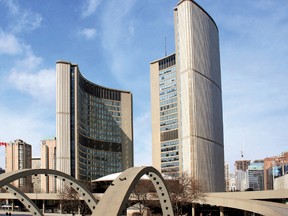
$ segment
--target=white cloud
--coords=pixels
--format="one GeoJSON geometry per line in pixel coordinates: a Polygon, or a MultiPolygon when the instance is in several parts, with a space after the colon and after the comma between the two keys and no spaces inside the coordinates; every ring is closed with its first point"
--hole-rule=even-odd
{"type": "Polygon", "coordinates": [[[93,14],[96,10],[97,8],[100,4],[102,0],[86,0],[82,10],[82,17],[84,17],[84,18],[89,16],[93,14]]]}
{"type": "Polygon", "coordinates": [[[22,8],[14,1],[4,1],[5,5],[6,5],[11,16],[11,20],[10,31],[17,33],[24,31],[31,31],[37,28],[41,25],[43,19],[41,15],[22,8]]]}
{"type": "Polygon", "coordinates": [[[29,46],[25,46],[25,57],[22,59],[17,61],[16,63],[16,67],[23,70],[24,68],[25,70],[26,71],[30,71],[34,69],[39,67],[42,62],[42,58],[34,55],[32,51],[29,46]]]}
{"type": "Polygon", "coordinates": [[[92,28],[85,28],[80,30],[79,29],[78,33],[80,36],[84,36],[85,38],[89,40],[95,38],[96,34],[96,29],[92,28]]]}
{"type": "MultiPolygon", "coordinates": [[[[118,0],[111,0],[104,5],[102,9],[103,12],[100,20],[101,22],[101,34],[99,31],[99,34],[102,46],[109,57],[109,66],[113,75],[118,82],[123,84],[123,86],[127,85],[131,85],[131,79],[134,74],[134,70],[132,66],[137,57],[137,52],[138,48],[134,46],[133,42],[135,31],[135,20],[132,20],[131,17],[134,11],[132,9],[137,2],[134,0],[129,0],[123,1],[120,5],[118,0]],[[131,55],[132,51],[134,53],[131,55]]],[[[134,80],[133,84],[136,84],[137,80],[134,80]]]]}
{"type": "Polygon", "coordinates": [[[116,48],[123,46],[125,42],[129,42],[129,38],[134,35],[134,31],[133,22],[129,19],[129,15],[131,15],[132,9],[135,4],[135,0],[127,0],[119,5],[119,1],[111,0],[104,9],[102,20],[102,28],[103,32],[102,39],[102,43],[105,49],[112,51],[116,48]],[[113,16],[110,15],[113,14],[113,16]]]}
{"type": "Polygon", "coordinates": [[[45,102],[48,103],[55,100],[55,70],[53,69],[42,69],[36,73],[26,72],[22,72],[14,70],[13,70],[9,76],[9,80],[11,84],[15,86],[17,89],[30,95],[36,99],[40,100],[45,103],[45,102]]]}
{"type": "Polygon", "coordinates": [[[21,45],[18,40],[14,35],[0,31],[0,54],[8,54],[13,55],[21,53],[22,48],[21,45]]]}

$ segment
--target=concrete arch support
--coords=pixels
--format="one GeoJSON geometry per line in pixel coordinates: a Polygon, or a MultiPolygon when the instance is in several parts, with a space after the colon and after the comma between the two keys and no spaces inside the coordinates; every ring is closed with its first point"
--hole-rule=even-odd
{"type": "Polygon", "coordinates": [[[27,209],[29,210],[32,215],[37,215],[43,216],[43,214],[31,199],[24,193],[17,188],[12,185],[9,184],[9,185],[4,186],[4,189],[8,191],[10,193],[14,195],[26,208],[27,209]]]}
{"type": "Polygon", "coordinates": [[[112,216],[110,215],[120,216],[125,207],[125,205],[128,200],[129,196],[137,183],[143,175],[147,174],[154,186],[156,190],[161,204],[162,210],[162,214],[165,216],[174,216],[170,198],[163,178],[159,172],[155,168],[151,167],[134,167],[126,170],[116,179],[113,182],[106,191],[104,195],[101,199],[97,206],[96,211],[92,212],[92,216],[112,216]]]}
{"type": "MultiPolygon", "coordinates": [[[[74,178],[69,175],[66,174],[56,170],[44,169],[22,169],[24,170],[19,170],[6,173],[0,175],[0,187],[2,187],[6,185],[8,185],[15,180],[27,176],[42,174],[53,176],[61,181],[65,182],[71,186],[72,188],[76,190],[87,204],[92,212],[96,209],[97,200],[96,199],[93,195],[84,185],[74,178]]],[[[33,205],[33,201],[26,199],[25,201],[24,192],[20,194],[24,197],[25,202],[29,202],[31,206],[33,205]]]]}

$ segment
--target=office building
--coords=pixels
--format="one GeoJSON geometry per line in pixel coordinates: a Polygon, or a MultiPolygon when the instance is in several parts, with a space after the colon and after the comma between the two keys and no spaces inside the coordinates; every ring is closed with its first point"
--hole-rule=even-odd
{"type": "Polygon", "coordinates": [[[206,191],[225,191],[223,128],[221,78],[219,44],[218,28],[209,14],[194,1],[190,0],[181,0],[174,9],[174,16],[176,52],[175,53],[152,62],[150,63],[152,129],[153,161],[153,166],[164,174],[178,176],[185,172],[199,180],[206,191]]]}
{"type": "MultiPolygon", "coordinates": [[[[43,139],[41,142],[41,168],[46,169],[51,169],[56,170],[56,137],[52,138],[43,139]]],[[[55,193],[56,191],[56,180],[54,177],[47,175],[48,176],[42,175],[41,176],[41,192],[46,193],[55,193]]]]}
{"type": "Polygon", "coordinates": [[[56,164],[56,169],[74,177],[79,180],[88,181],[113,173],[120,172],[128,168],[133,166],[133,142],[132,95],[130,92],[108,88],[98,85],[84,78],[80,71],[78,65],[63,61],[58,61],[56,65],[56,137],[57,141],[56,164]]]}
{"type": "MultiPolygon", "coordinates": [[[[32,157],[32,148],[30,144],[28,144],[22,140],[18,139],[14,141],[7,144],[6,147],[5,159],[6,165],[6,172],[14,171],[16,170],[27,169],[32,167],[31,163],[32,157]]],[[[14,186],[20,189],[25,192],[32,192],[32,181],[31,176],[26,176],[28,177],[18,179],[12,183],[14,186]]]]}
{"type": "Polygon", "coordinates": [[[234,162],[235,178],[236,190],[239,191],[244,191],[249,187],[248,180],[247,171],[249,166],[251,162],[250,160],[238,160],[234,162]]]}
{"type": "Polygon", "coordinates": [[[248,180],[248,187],[249,189],[253,189],[255,191],[259,191],[264,190],[264,161],[262,160],[256,160],[248,166],[247,172],[248,180]]]}
{"type": "Polygon", "coordinates": [[[288,152],[283,152],[281,155],[270,157],[265,158],[264,161],[264,189],[267,190],[271,190],[276,189],[272,186],[274,185],[274,180],[279,177],[283,176],[288,173],[288,152]]]}

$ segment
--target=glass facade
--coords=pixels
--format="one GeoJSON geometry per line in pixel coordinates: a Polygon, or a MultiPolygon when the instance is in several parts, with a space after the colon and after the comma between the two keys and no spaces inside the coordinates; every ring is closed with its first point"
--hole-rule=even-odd
{"type": "MultiPolygon", "coordinates": [[[[87,80],[78,72],[77,110],[78,114],[77,124],[78,132],[78,171],[80,180],[92,180],[113,173],[120,172],[123,170],[122,163],[122,132],[121,125],[122,121],[121,110],[121,95],[119,91],[105,88],[94,84],[87,80]]],[[[71,128],[73,132],[75,121],[73,116],[71,119],[71,128]]],[[[72,146],[76,137],[71,135],[72,146]]],[[[72,103],[71,109],[73,109],[74,104],[72,103]]],[[[71,92],[74,89],[71,85],[71,92]]],[[[74,114],[74,109],[70,111],[74,114]]],[[[70,151],[74,151],[72,147],[70,151]]]]}
{"type": "Polygon", "coordinates": [[[249,188],[251,188],[256,191],[259,191],[264,190],[264,163],[262,162],[255,162],[250,164],[247,171],[248,175],[248,184],[249,188]]]}
{"type": "Polygon", "coordinates": [[[178,176],[180,171],[179,166],[179,151],[178,128],[178,121],[179,123],[178,114],[177,84],[176,66],[175,55],[172,55],[159,61],[159,88],[160,110],[160,120],[161,142],[161,173],[169,175],[178,176]]]}
{"type": "MultiPolygon", "coordinates": [[[[56,134],[57,140],[56,163],[56,168],[60,171],[72,176],[81,181],[90,181],[109,174],[120,172],[133,166],[133,129],[132,94],[128,91],[112,89],[100,86],[84,78],[80,72],[78,65],[63,61],[57,61],[56,66],[56,134]]],[[[57,189],[61,189],[63,185],[57,182],[57,189]]]]}

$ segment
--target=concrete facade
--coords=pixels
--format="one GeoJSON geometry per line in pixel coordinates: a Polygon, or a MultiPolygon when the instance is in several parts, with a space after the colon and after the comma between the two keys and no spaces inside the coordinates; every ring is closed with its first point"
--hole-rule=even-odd
{"type": "MultiPolygon", "coordinates": [[[[8,172],[30,168],[32,167],[32,148],[30,144],[28,144],[22,140],[18,139],[12,142],[8,143],[7,142],[5,156],[6,163],[6,167],[5,171],[8,172]]],[[[32,180],[30,176],[29,177],[25,177],[17,180],[12,183],[12,185],[26,192],[33,192],[31,191],[32,185],[32,180]]]]}
{"type": "Polygon", "coordinates": [[[112,89],[97,85],[84,78],[80,72],[78,65],[63,61],[58,61],[56,65],[56,135],[57,141],[56,164],[56,169],[74,177],[79,180],[88,181],[113,173],[122,171],[133,166],[133,128],[132,105],[132,93],[125,91],[112,89]]]}
{"type": "Polygon", "coordinates": [[[175,64],[169,64],[169,60],[174,54],[153,62],[150,65],[151,95],[152,131],[153,159],[153,166],[162,172],[170,174],[176,169],[176,175],[186,171],[200,181],[206,191],[225,191],[224,166],[223,122],[222,111],[222,101],[221,78],[219,44],[218,29],[212,18],[195,2],[190,0],[185,1],[180,1],[174,10],[175,40],[176,45],[175,64]],[[176,71],[175,85],[169,86],[169,79],[163,76],[164,70],[176,71]],[[176,124],[175,128],[168,128],[166,122],[162,124],[162,119],[166,116],[168,124],[176,124]],[[161,85],[162,80],[167,81],[165,84],[168,90],[161,90],[161,85]],[[169,106],[165,113],[161,113],[164,106],[169,106]],[[164,124],[165,124],[165,131],[160,131],[164,124]],[[166,164],[169,164],[169,171],[166,170],[166,164]],[[169,92],[169,88],[175,92],[169,92]],[[176,107],[177,111],[172,112],[176,107]],[[163,94],[167,94],[165,98],[163,94]]]}
{"type": "Polygon", "coordinates": [[[287,174],[285,175],[284,175],[280,177],[274,179],[274,188],[275,190],[279,190],[288,189],[288,174],[287,174]]]}
{"type": "MultiPolygon", "coordinates": [[[[51,169],[55,170],[56,168],[56,137],[48,139],[43,139],[41,142],[41,168],[44,169],[51,169]]],[[[56,191],[56,179],[49,176],[41,175],[41,192],[46,193],[55,193],[56,191]]]]}
{"type": "MultiPolygon", "coordinates": [[[[41,177],[37,175],[33,175],[35,176],[32,176],[32,180],[33,190],[34,193],[40,193],[41,191],[41,177]]],[[[32,169],[37,169],[41,168],[41,159],[39,158],[32,158],[32,169]]]]}

